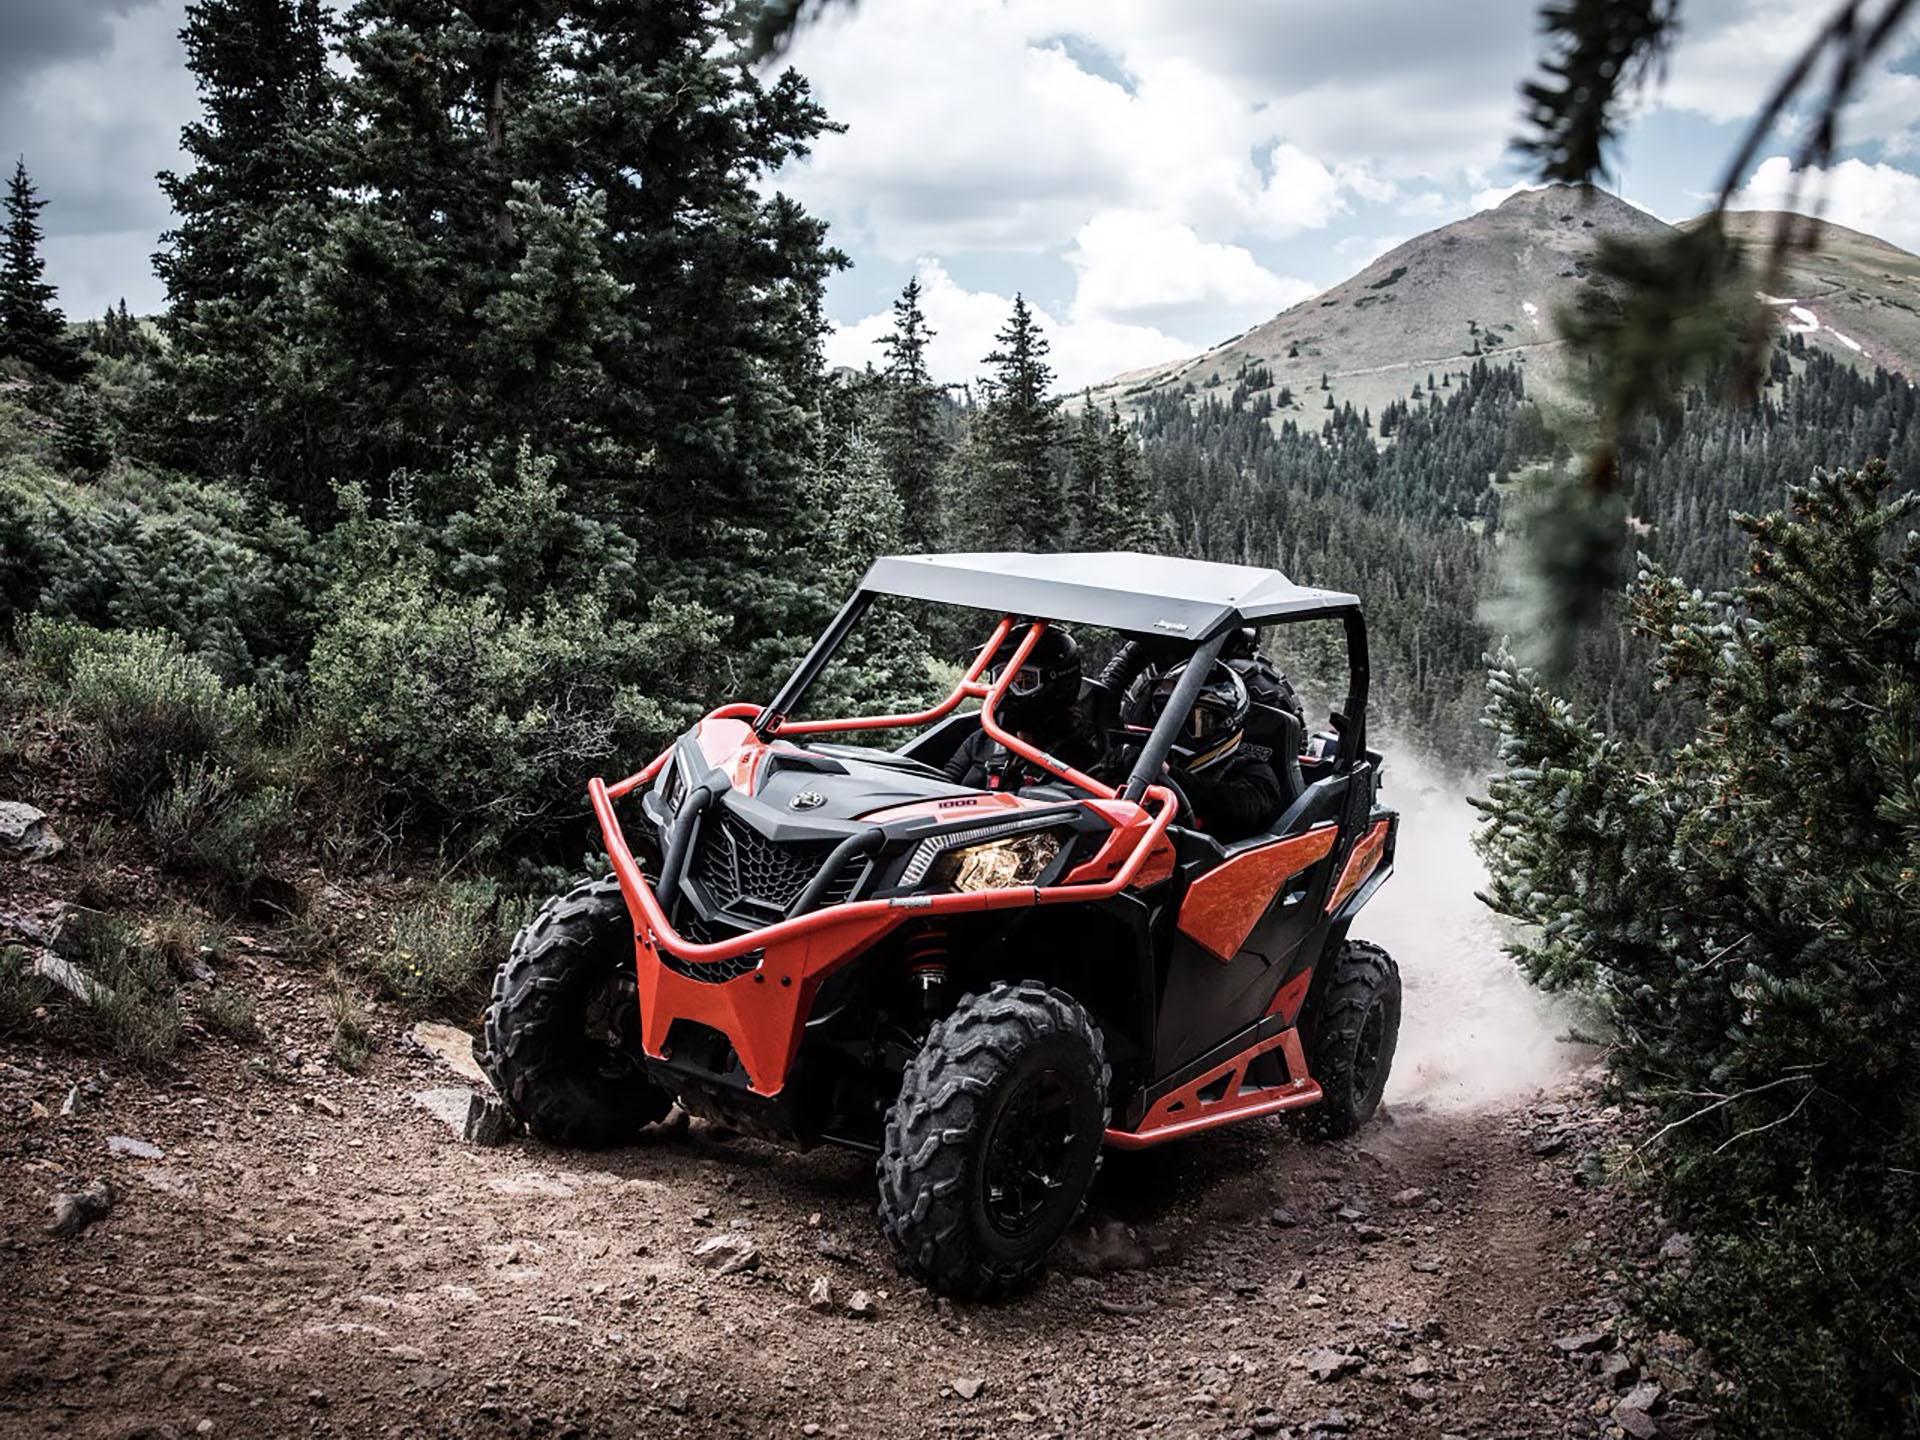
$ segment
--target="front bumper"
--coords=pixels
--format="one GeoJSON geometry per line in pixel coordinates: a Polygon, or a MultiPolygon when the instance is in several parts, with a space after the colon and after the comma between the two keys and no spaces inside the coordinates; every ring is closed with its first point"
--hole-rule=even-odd
{"type": "MultiPolygon", "coordinates": [[[[588,783],[589,796],[634,924],[643,1048],[652,1059],[670,1064],[675,1024],[688,1021],[718,1033],[730,1044],[752,1093],[776,1097],[787,1083],[820,987],[832,973],[861,956],[901,925],[918,918],[1103,900],[1129,887],[1162,843],[1177,806],[1171,793],[1157,787],[1147,794],[1155,809],[1116,800],[1084,800],[1062,808],[1063,821],[1105,829],[1098,853],[1056,883],[962,894],[894,894],[813,909],[708,944],[676,931],[653,885],[636,862],[614,808],[616,801],[652,782],[674,751],[670,750],[645,770],[611,786],[597,776],[588,783]]],[[[751,707],[725,707],[702,724],[722,730],[722,735],[701,737],[710,756],[723,736],[744,751],[757,745],[744,721],[751,707]]],[[[938,815],[928,815],[901,833],[918,837],[944,828],[938,815]]],[[[736,753],[715,762],[722,775],[751,773],[736,753]]]]}

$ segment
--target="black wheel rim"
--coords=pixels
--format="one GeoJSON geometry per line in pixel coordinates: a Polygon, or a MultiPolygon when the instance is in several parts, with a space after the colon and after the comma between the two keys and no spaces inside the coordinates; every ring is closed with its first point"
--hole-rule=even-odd
{"type": "Polygon", "coordinates": [[[583,1068],[607,1082],[633,1079],[641,1070],[635,1058],[639,1050],[637,988],[622,972],[614,971],[585,998],[581,1029],[583,1068]]]}
{"type": "Polygon", "coordinates": [[[983,1208],[992,1229],[1007,1239],[1019,1239],[1035,1231],[1046,1218],[1064,1184],[1075,1135],[1073,1091],[1065,1075],[1047,1068],[1021,1080],[1002,1108],[986,1145],[981,1174],[983,1208]]]}
{"type": "Polygon", "coordinates": [[[1366,1012],[1361,1025],[1352,1072],[1354,1100],[1364,1103],[1371,1093],[1378,1073],[1385,1032],[1385,1008],[1377,997],[1366,1012]]]}

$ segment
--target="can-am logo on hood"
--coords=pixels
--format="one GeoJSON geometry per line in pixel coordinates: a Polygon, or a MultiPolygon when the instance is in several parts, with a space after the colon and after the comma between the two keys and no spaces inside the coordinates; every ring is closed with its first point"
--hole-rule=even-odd
{"type": "Polygon", "coordinates": [[[788,802],[790,809],[797,811],[810,811],[820,807],[826,803],[826,796],[815,790],[807,789],[796,793],[788,802]]]}

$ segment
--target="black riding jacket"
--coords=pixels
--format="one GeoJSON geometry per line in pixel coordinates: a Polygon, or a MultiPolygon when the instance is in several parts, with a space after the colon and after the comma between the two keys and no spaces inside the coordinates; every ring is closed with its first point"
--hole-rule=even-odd
{"type": "MultiPolygon", "coordinates": [[[[968,735],[942,768],[947,780],[976,789],[1015,791],[1030,784],[1059,783],[1056,778],[1010,752],[979,729],[968,735]]],[[[1023,730],[1016,732],[1043,751],[1085,773],[1100,760],[1100,745],[1077,714],[1068,716],[1061,734],[1042,736],[1023,730]]]]}
{"type": "Polygon", "coordinates": [[[1267,830],[1280,816],[1285,798],[1281,781],[1268,760],[1237,753],[1207,773],[1177,775],[1178,783],[1192,804],[1195,814],[1181,817],[1177,821],[1224,841],[1240,840],[1267,830]]]}

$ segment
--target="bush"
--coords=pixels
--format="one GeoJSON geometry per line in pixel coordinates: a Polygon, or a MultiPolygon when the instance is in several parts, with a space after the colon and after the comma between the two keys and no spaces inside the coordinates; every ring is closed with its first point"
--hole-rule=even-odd
{"type": "Polygon", "coordinates": [[[460,1002],[476,1001],[484,995],[495,971],[505,958],[510,940],[531,913],[532,903],[507,894],[491,881],[455,881],[437,885],[427,896],[397,912],[388,945],[374,957],[371,967],[384,992],[412,1014],[442,1013],[460,1002]]]}
{"type": "Polygon", "coordinates": [[[145,942],[129,927],[109,917],[97,917],[84,927],[72,963],[91,983],[91,998],[84,1002],[63,989],[55,990],[50,1006],[59,1012],[63,1026],[103,1041],[115,1054],[140,1064],[154,1063],[170,1057],[177,1048],[181,1026],[177,980],[165,952],[145,942]]]}
{"type": "Polygon", "coordinates": [[[298,671],[314,632],[321,560],[315,542],[295,520],[221,487],[159,477],[121,467],[95,484],[77,484],[16,456],[0,462],[0,633],[15,628],[28,612],[109,630],[150,629],[168,633],[229,681],[298,671]]]}
{"type": "Polygon", "coordinates": [[[24,949],[14,946],[0,947],[0,1037],[12,1037],[27,1033],[37,1010],[50,1004],[58,992],[55,987],[32,970],[30,957],[24,949]]]}
{"type": "Polygon", "coordinates": [[[336,969],[328,973],[328,987],[323,1003],[330,1027],[330,1053],[346,1072],[360,1074],[370,1061],[373,1045],[371,1019],[359,996],[346,976],[336,969]]]}
{"type": "Polygon", "coordinates": [[[77,627],[34,618],[26,625],[22,643],[29,658],[53,678],[64,676],[66,704],[76,718],[91,727],[87,747],[106,801],[135,813],[185,766],[227,761],[243,754],[256,738],[259,709],[250,691],[229,689],[205,662],[187,653],[177,637],[142,631],[86,634],[77,627]]]}
{"type": "Polygon", "coordinates": [[[230,986],[218,986],[209,992],[200,1006],[200,1018],[209,1029],[233,1039],[244,1040],[253,1038],[258,1032],[255,999],[246,992],[230,986]]]}
{"type": "Polygon", "coordinates": [[[1492,671],[1490,713],[1507,767],[1483,805],[1493,907],[1534,927],[1513,951],[1535,981],[1592,993],[1615,1029],[1610,1061],[1622,1086],[1653,1104],[1663,1125],[1655,1156],[1668,1209],[1701,1235],[1692,1277],[1662,1294],[1663,1318],[1704,1342],[1741,1385],[1731,1424],[1764,1436],[1881,1436],[1920,1428],[1920,1110],[1920,536],[1900,535],[1920,497],[1888,498],[1891,475],[1878,463],[1793,490],[1789,512],[1739,520],[1751,537],[1751,580],[1735,595],[1711,602],[1647,564],[1630,596],[1638,630],[1660,646],[1659,682],[1689,694],[1706,719],[1688,743],[1656,752],[1604,736],[1504,656],[1492,671]]]}
{"type": "Polygon", "coordinates": [[[179,872],[205,878],[236,893],[248,891],[266,875],[271,852],[291,822],[288,792],[276,787],[249,789],[230,767],[204,759],[176,768],[172,782],[148,801],[141,816],[160,863],[179,872]]]}
{"type": "Polygon", "coordinates": [[[482,849],[583,813],[586,777],[603,770],[637,769],[672,733],[700,712],[718,639],[715,617],[697,607],[662,605],[641,625],[613,619],[597,597],[550,601],[536,612],[511,616],[491,598],[453,596],[417,570],[368,581],[342,597],[314,649],[310,676],[318,725],[390,789],[402,804],[440,824],[468,831],[482,849]]]}

